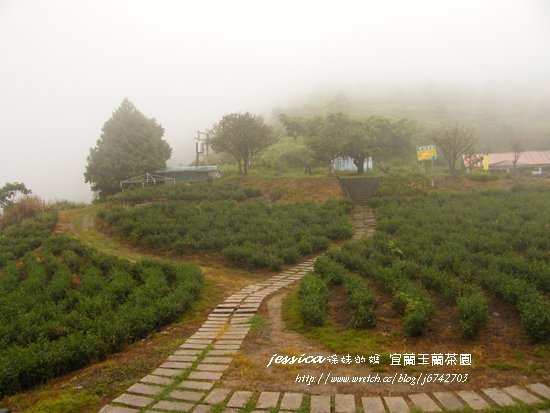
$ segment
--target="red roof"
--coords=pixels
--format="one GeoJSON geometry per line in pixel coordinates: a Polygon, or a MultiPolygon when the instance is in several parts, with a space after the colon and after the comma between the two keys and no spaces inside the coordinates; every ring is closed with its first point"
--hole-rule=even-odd
{"type": "MultiPolygon", "coordinates": [[[[550,150],[545,151],[526,151],[521,153],[516,165],[519,167],[524,166],[539,166],[550,165],[550,150]]],[[[503,153],[489,153],[489,167],[508,166],[513,166],[514,152],[507,152],[503,153]]],[[[464,163],[467,167],[468,163],[463,155],[464,163]]],[[[481,166],[481,162],[474,165],[477,166],[481,166]]],[[[483,153],[478,155],[483,156],[483,153]]]]}

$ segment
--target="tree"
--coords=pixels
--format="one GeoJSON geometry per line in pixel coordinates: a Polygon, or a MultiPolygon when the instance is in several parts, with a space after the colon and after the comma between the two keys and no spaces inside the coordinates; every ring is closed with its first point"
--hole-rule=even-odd
{"type": "Polygon", "coordinates": [[[437,146],[439,152],[447,162],[449,169],[451,178],[456,177],[456,163],[460,157],[464,154],[470,153],[478,140],[472,131],[463,126],[458,123],[444,125],[434,132],[434,140],[437,146]]]}
{"type": "Polygon", "coordinates": [[[513,152],[513,175],[517,177],[517,162],[518,162],[521,155],[525,150],[524,144],[520,139],[516,138],[511,138],[510,141],[510,145],[513,152]]]}
{"type": "Polygon", "coordinates": [[[413,138],[418,132],[418,126],[414,121],[407,119],[402,119],[395,121],[385,118],[375,116],[371,116],[365,120],[365,126],[368,135],[372,137],[371,142],[371,155],[373,158],[373,164],[386,175],[390,171],[387,162],[403,156],[412,151],[413,147],[412,142],[413,138]]]}
{"type": "Polygon", "coordinates": [[[0,190],[0,208],[4,209],[12,204],[17,196],[18,195],[28,195],[32,193],[32,191],[26,188],[26,186],[22,183],[15,182],[11,183],[6,183],[0,190]]]}
{"type": "Polygon", "coordinates": [[[364,174],[364,164],[366,159],[370,156],[372,156],[373,143],[373,138],[369,131],[362,122],[354,122],[350,124],[349,133],[339,152],[341,156],[345,156],[351,158],[357,169],[358,174],[364,174]]]}
{"type": "Polygon", "coordinates": [[[120,181],[147,172],[151,172],[166,166],[166,161],[171,157],[171,148],[167,142],[163,140],[164,130],[154,119],[145,117],[128,99],[124,99],[120,106],[114,111],[110,119],[106,121],[102,129],[102,134],[95,147],[90,149],[90,153],[87,159],[88,163],[84,174],[85,182],[89,182],[96,196],[101,198],[120,191],[120,181]]]}
{"type": "Polygon", "coordinates": [[[293,137],[304,136],[306,145],[312,150],[315,159],[328,165],[328,174],[332,176],[334,159],[342,154],[343,146],[349,139],[352,134],[357,132],[355,123],[347,116],[342,113],[327,113],[325,117],[317,116],[308,119],[298,118],[291,118],[283,114],[279,116],[280,121],[284,124],[288,134],[293,137]]]}
{"type": "Polygon", "coordinates": [[[225,115],[219,122],[214,125],[211,131],[210,145],[214,151],[230,154],[236,159],[241,174],[247,175],[250,167],[255,156],[277,141],[277,137],[273,133],[272,127],[266,124],[261,116],[254,115],[248,112],[244,113],[233,113],[225,115]]]}

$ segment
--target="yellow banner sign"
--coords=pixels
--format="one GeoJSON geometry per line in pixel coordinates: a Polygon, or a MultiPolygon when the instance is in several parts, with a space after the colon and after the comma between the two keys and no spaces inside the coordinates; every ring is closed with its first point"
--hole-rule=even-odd
{"type": "Polygon", "coordinates": [[[417,157],[419,161],[432,160],[436,160],[437,158],[437,150],[435,145],[427,145],[425,146],[420,146],[416,148],[417,153],[417,157]]]}

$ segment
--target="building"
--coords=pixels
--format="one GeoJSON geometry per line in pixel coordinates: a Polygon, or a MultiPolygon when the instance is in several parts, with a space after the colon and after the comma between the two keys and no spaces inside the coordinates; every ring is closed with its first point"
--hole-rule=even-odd
{"type": "MultiPolygon", "coordinates": [[[[550,171],[550,150],[544,151],[526,151],[521,153],[516,164],[516,169],[519,171],[530,171],[535,175],[541,175],[545,172],[550,171]]],[[[488,170],[494,172],[502,172],[509,173],[513,171],[514,167],[513,163],[514,159],[514,152],[506,152],[504,153],[499,153],[479,154],[476,162],[472,162],[474,167],[482,168],[482,159],[484,156],[488,156],[488,170]]],[[[470,167],[468,158],[463,155],[463,161],[466,168],[470,167]]]]}
{"type": "Polygon", "coordinates": [[[170,167],[158,170],[154,173],[167,177],[174,178],[177,182],[181,181],[190,182],[205,181],[215,179],[221,177],[221,173],[217,165],[210,165],[208,166],[192,166],[170,167]]]}
{"type": "MultiPolygon", "coordinates": [[[[357,168],[353,161],[352,157],[344,157],[340,156],[334,159],[333,164],[334,170],[339,171],[350,171],[357,172],[357,168]]],[[[372,158],[368,157],[364,162],[364,171],[366,172],[372,169],[372,158]]]]}

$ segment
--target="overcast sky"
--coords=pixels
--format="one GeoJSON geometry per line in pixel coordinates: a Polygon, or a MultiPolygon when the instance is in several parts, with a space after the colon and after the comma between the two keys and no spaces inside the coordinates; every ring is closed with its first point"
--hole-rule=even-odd
{"type": "Polygon", "coordinates": [[[320,88],[339,89],[365,84],[415,84],[421,82],[483,84],[550,85],[550,0],[517,0],[289,1],[192,1],[80,0],[54,1],[0,0],[0,184],[19,180],[46,199],[63,198],[88,202],[92,196],[83,178],[87,154],[100,135],[102,125],[126,96],[148,117],[154,117],[165,129],[165,137],[174,149],[173,166],[193,159],[193,138],[197,130],[208,128],[224,114],[236,111],[250,111],[269,115],[272,107],[283,106],[320,88]]]}

